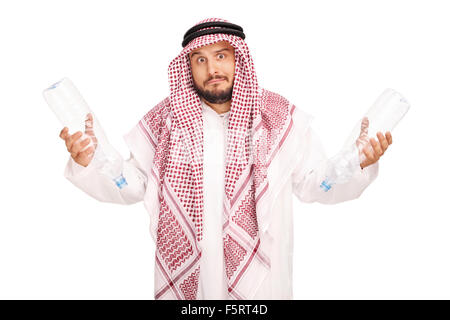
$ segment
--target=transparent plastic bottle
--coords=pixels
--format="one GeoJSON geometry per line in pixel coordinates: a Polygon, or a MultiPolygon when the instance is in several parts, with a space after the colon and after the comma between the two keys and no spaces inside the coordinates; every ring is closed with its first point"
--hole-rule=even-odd
{"type": "Polygon", "coordinates": [[[388,88],[384,90],[382,94],[379,96],[371,107],[354,127],[345,144],[345,148],[354,143],[358,140],[365,143],[358,143],[361,155],[361,162],[365,160],[365,155],[361,152],[363,147],[369,143],[370,143],[368,139],[372,137],[378,141],[376,134],[381,131],[384,135],[388,131],[392,132],[399,122],[405,116],[411,106],[406,99],[397,91],[388,88]],[[364,118],[368,119],[367,137],[360,137],[361,127],[361,122],[364,118]]]}
{"type": "Polygon", "coordinates": [[[359,160],[358,149],[355,143],[342,149],[340,152],[330,159],[327,162],[325,173],[325,177],[321,183],[320,186],[321,189],[326,192],[330,190],[333,185],[338,184],[342,184],[350,180],[355,172],[355,170],[360,164],[359,160]]]}
{"type": "MultiPolygon", "coordinates": [[[[117,186],[121,189],[128,184],[122,174],[123,162],[123,158],[109,143],[103,130],[100,125],[97,118],[91,110],[71,80],[67,78],[63,79],[55,83],[43,91],[43,95],[49,106],[63,126],[68,127],[70,135],[80,130],[83,133],[79,140],[83,140],[89,137],[85,132],[85,122],[87,114],[91,113],[93,117],[93,129],[98,143],[95,151],[95,155],[100,165],[100,172],[112,179],[117,186]]],[[[82,151],[93,145],[93,141],[90,138],[90,143],[81,150],[82,151]]]]}
{"type": "Polygon", "coordinates": [[[365,156],[362,150],[366,145],[370,143],[369,139],[373,137],[378,141],[376,134],[378,132],[386,133],[387,131],[392,132],[396,126],[409,110],[410,105],[404,97],[399,93],[392,89],[386,89],[377,99],[372,106],[355,126],[341,151],[335,156],[328,161],[325,177],[319,187],[326,192],[335,184],[341,184],[349,181],[358,165],[365,160],[365,156]],[[362,133],[362,125],[365,129],[362,133]]]}

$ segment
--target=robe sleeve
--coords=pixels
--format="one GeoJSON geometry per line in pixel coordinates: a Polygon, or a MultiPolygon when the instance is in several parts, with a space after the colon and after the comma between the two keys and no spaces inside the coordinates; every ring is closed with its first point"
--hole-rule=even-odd
{"type": "Polygon", "coordinates": [[[304,148],[301,148],[302,155],[299,162],[293,172],[292,177],[292,189],[294,194],[300,201],[308,203],[317,202],[324,204],[332,204],[352,200],[358,198],[371,182],[377,177],[379,166],[378,162],[363,169],[358,164],[353,168],[354,173],[349,181],[345,183],[333,185],[331,189],[325,192],[320,186],[324,178],[327,166],[330,165],[322,144],[318,136],[310,126],[302,138],[304,148]]]}
{"type": "Polygon", "coordinates": [[[102,164],[101,160],[97,158],[95,152],[92,160],[87,167],[82,166],[76,163],[70,155],[64,171],[64,175],[70,182],[93,198],[103,202],[113,203],[126,205],[136,203],[142,201],[146,191],[148,178],[147,171],[144,165],[148,163],[143,161],[152,161],[152,155],[151,153],[144,158],[139,151],[139,156],[135,155],[143,143],[144,138],[137,125],[128,134],[123,137],[130,150],[130,157],[122,162],[123,177],[125,178],[128,184],[121,189],[117,187],[112,179],[100,173],[100,169],[102,164]]]}

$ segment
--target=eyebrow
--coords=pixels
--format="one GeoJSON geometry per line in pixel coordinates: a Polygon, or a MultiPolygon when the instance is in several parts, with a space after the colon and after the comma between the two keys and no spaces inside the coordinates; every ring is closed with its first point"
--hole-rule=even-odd
{"type": "MultiPolygon", "coordinates": [[[[224,51],[230,51],[230,49],[228,48],[221,48],[223,49],[216,50],[215,53],[216,53],[224,51]]],[[[197,51],[197,52],[192,53],[191,58],[195,55],[198,54],[202,54],[202,52],[201,51],[197,51]]]]}

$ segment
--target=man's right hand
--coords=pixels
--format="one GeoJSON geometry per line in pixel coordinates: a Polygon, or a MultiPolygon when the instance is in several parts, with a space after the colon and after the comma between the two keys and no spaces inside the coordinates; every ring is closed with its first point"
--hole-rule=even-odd
{"type": "Polygon", "coordinates": [[[86,118],[85,123],[85,133],[90,137],[83,140],[78,140],[82,135],[81,130],[71,135],[69,135],[67,126],[63,128],[60,133],[60,138],[64,140],[68,151],[75,162],[82,166],[87,167],[91,161],[97,146],[97,139],[95,136],[93,129],[93,118],[91,113],[89,113],[86,118]],[[92,138],[93,144],[94,145],[81,152],[84,147],[88,145],[92,138]]]}

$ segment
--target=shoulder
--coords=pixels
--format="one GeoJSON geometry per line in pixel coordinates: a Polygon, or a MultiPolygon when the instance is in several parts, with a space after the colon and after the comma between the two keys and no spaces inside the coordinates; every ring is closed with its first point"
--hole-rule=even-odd
{"type": "Polygon", "coordinates": [[[170,97],[167,97],[161,101],[153,107],[144,115],[140,121],[147,129],[154,133],[160,132],[161,128],[165,127],[169,117],[170,113],[170,97]]]}
{"type": "Polygon", "coordinates": [[[153,107],[145,114],[143,118],[146,119],[162,119],[167,118],[170,112],[170,97],[167,97],[161,101],[153,107]]]}
{"type": "Polygon", "coordinates": [[[308,124],[312,121],[314,117],[308,113],[304,111],[292,103],[285,97],[277,93],[270,91],[266,89],[260,88],[261,100],[261,109],[263,117],[267,118],[277,116],[285,118],[285,117],[292,118],[294,122],[308,124]]]}
{"type": "Polygon", "coordinates": [[[279,107],[283,107],[287,108],[291,104],[286,98],[279,94],[268,90],[263,88],[260,88],[261,100],[261,105],[263,109],[272,108],[277,106],[279,107]]]}
{"type": "Polygon", "coordinates": [[[265,123],[271,127],[275,126],[276,127],[287,121],[292,113],[294,107],[286,98],[279,94],[265,89],[260,89],[261,101],[260,107],[262,119],[263,123],[265,123]]]}

